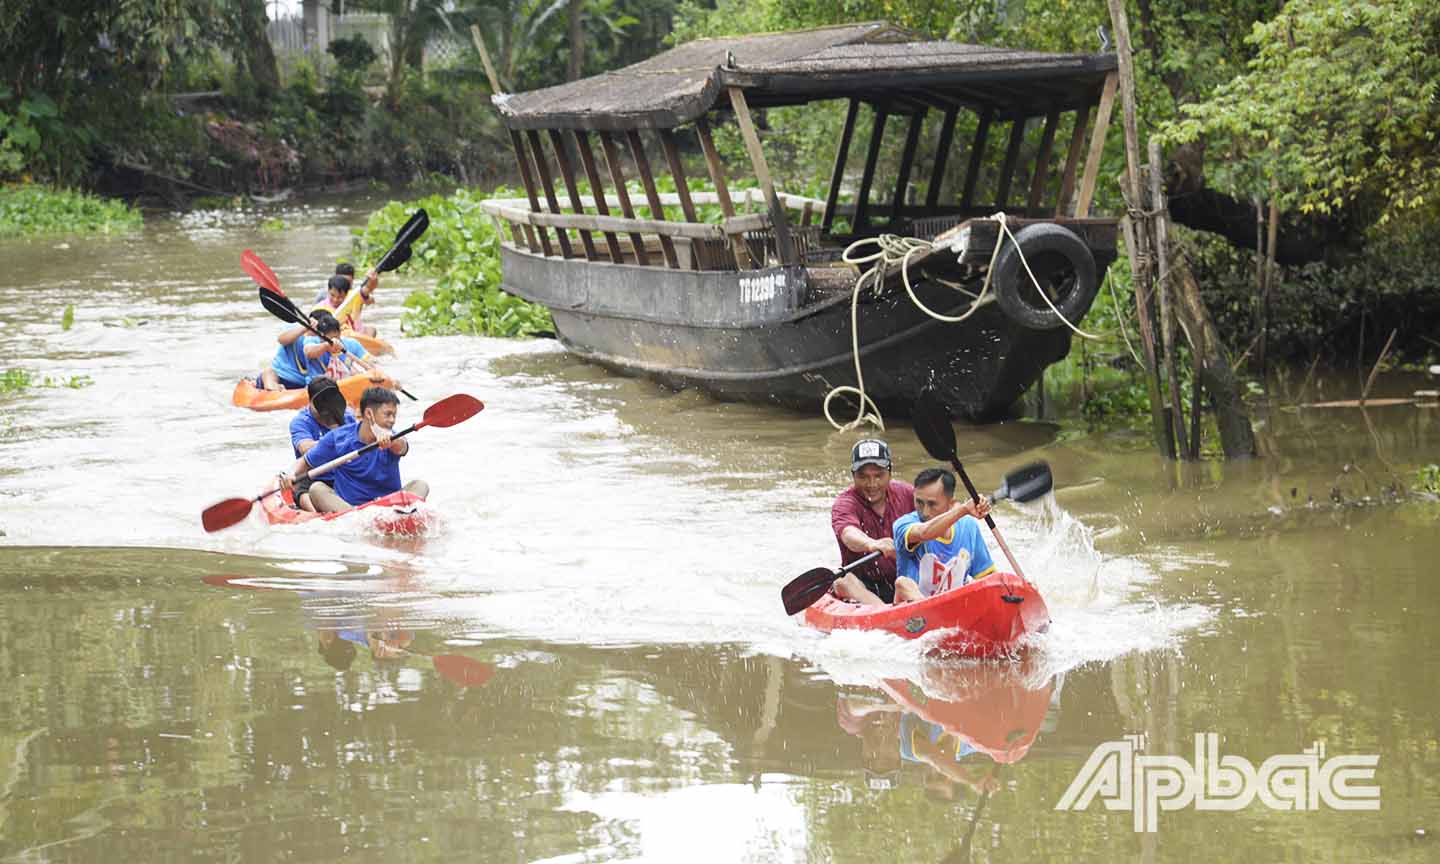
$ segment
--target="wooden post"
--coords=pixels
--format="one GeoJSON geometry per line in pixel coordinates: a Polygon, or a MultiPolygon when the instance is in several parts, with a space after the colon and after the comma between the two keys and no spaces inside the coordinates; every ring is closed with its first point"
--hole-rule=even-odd
{"type": "MultiPolygon", "coordinates": [[[[1150,200],[1150,208],[1153,213],[1154,245],[1158,267],[1157,278],[1163,359],[1175,436],[1177,454],[1187,459],[1190,451],[1181,400],[1176,354],[1175,311],[1169,295],[1169,269],[1167,203],[1163,187],[1161,153],[1158,140],[1152,136],[1148,143],[1150,200]]],[[[1192,410],[1198,410],[1199,405],[1192,405],[1192,410]]]]}
{"type": "MultiPolygon", "coordinates": [[[[526,133],[535,162],[539,178],[543,186],[543,190],[550,213],[559,214],[561,210],[554,192],[553,182],[538,132],[532,129],[526,133]]],[[[562,256],[566,258],[574,257],[568,233],[564,228],[555,229],[562,256]]]]}
{"type": "MultiPolygon", "coordinates": [[[[688,222],[698,222],[697,213],[689,191],[683,165],[673,130],[661,128],[658,132],[665,158],[675,184],[683,215],[688,222]]],[[[692,242],[691,251],[692,269],[701,270],[699,256],[694,253],[697,244],[692,242]]]]}
{"type": "Polygon", "coordinates": [[[1263,326],[1261,332],[1258,362],[1261,370],[1262,380],[1266,378],[1269,322],[1269,302],[1277,276],[1276,249],[1278,234],[1279,210],[1274,190],[1272,189],[1269,211],[1266,242],[1266,264],[1264,290],[1261,297],[1263,326]]]}
{"type": "MultiPolygon", "coordinates": [[[[729,194],[725,173],[718,152],[715,147],[708,123],[703,116],[696,121],[696,129],[706,161],[708,173],[715,188],[723,214],[727,219],[735,215],[735,210],[729,194]]],[[[731,235],[729,241],[738,271],[752,267],[748,249],[743,238],[731,235]]]]}
{"type": "Polygon", "coordinates": [[[929,186],[927,190],[925,207],[928,215],[933,215],[938,203],[944,180],[944,174],[953,140],[955,127],[958,115],[958,108],[952,107],[945,111],[929,186]]]}
{"type": "Polygon", "coordinates": [[[868,225],[868,200],[881,147],[884,129],[888,118],[888,109],[877,105],[874,109],[874,117],[871,136],[868,147],[865,165],[855,203],[852,232],[857,234],[868,225]]]}
{"type": "MultiPolygon", "coordinates": [[[[638,130],[630,129],[626,131],[627,142],[641,179],[653,220],[663,222],[666,218],[663,207],[660,202],[651,171],[638,130]]],[[[678,257],[672,239],[666,234],[659,232],[658,236],[667,265],[673,269],[679,269],[678,257]]]]}
{"type": "Polygon", "coordinates": [[[823,217],[821,230],[823,234],[829,234],[832,228],[847,159],[860,104],[859,100],[851,97],[836,154],[826,201],[826,208],[823,217]]]}
{"type": "Polygon", "coordinates": [[[890,227],[892,232],[901,218],[915,154],[927,109],[922,107],[913,114],[908,128],[898,172],[896,188],[892,199],[890,219],[890,227]]]}
{"type": "Polygon", "coordinates": [[[1007,206],[1013,175],[1028,123],[1028,118],[1020,118],[1012,121],[1011,132],[1003,164],[1001,169],[997,191],[996,208],[1003,211],[1007,206]]]}
{"type": "MultiPolygon", "coordinates": [[[[583,167],[590,185],[596,210],[599,215],[609,215],[610,211],[605,196],[603,182],[597,168],[593,152],[586,131],[576,128],[572,132],[583,167]]],[[[612,263],[623,263],[623,254],[615,232],[605,231],[604,236],[612,263]]]]}
{"type": "MultiPolygon", "coordinates": [[[[1126,237],[1135,236],[1131,257],[1140,327],[1148,365],[1146,378],[1156,446],[1166,458],[1175,458],[1173,433],[1167,422],[1167,410],[1160,391],[1151,298],[1153,287],[1153,240],[1148,219],[1134,225],[1126,237]]],[[[1127,209],[1144,212],[1145,200],[1139,178],[1140,157],[1134,88],[1134,72],[1128,23],[1122,0],[1107,0],[1116,39],[1119,87],[1123,111],[1123,129],[1127,159],[1122,185],[1127,209]]],[[[1086,181],[1082,183],[1081,198],[1086,216],[1093,191],[1093,173],[1098,171],[1099,150],[1103,150],[1104,119],[1108,119],[1103,95],[1091,151],[1092,162],[1086,166],[1086,181]]],[[[1077,203],[1077,216],[1083,215],[1077,203]]]]}
{"type": "MultiPolygon", "coordinates": [[[[1074,213],[1075,218],[1087,218],[1093,198],[1095,186],[1103,153],[1108,125],[1119,83],[1119,72],[1111,72],[1106,78],[1097,110],[1088,153],[1084,167],[1074,213]]],[[[1124,68],[1129,68],[1129,58],[1124,63],[1124,68]]]]}
{"type": "MultiPolygon", "coordinates": [[[[560,130],[550,129],[549,134],[573,213],[579,215],[585,212],[578,190],[573,167],[560,130]]],[[[592,261],[596,259],[596,251],[591,231],[580,228],[578,232],[581,239],[586,259],[592,261]]]]}
{"type": "MultiPolygon", "coordinates": [[[[612,182],[615,186],[623,217],[631,219],[635,218],[634,210],[628,193],[618,150],[612,134],[607,131],[600,131],[599,135],[612,182]]],[[[649,258],[646,250],[643,236],[636,232],[629,232],[629,236],[638,264],[649,265],[649,258]]]]}
{"type": "Polygon", "coordinates": [[[732,86],[728,92],[749,154],[769,207],[778,254],[783,265],[799,264],[790,233],[787,215],[776,193],[742,88],[732,86]]]}
{"type": "MultiPolygon", "coordinates": [[[[510,136],[521,174],[522,182],[526,189],[531,212],[540,212],[540,207],[529,160],[520,133],[516,130],[510,130],[510,136]]],[[[535,251],[535,236],[538,235],[539,243],[544,255],[549,256],[553,254],[546,231],[543,227],[533,227],[527,224],[525,230],[531,250],[535,251]]]]}
{"type": "Polygon", "coordinates": [[[1074,124],[1065,162],[1060,189],[1054,214],[1057,218],[1065,216],[1074,189],[1077,169],[1084,144],[1084,136],[1088,122],[1090,106],[1086,105],[1075,111],[1074,124]]]}
{"type": "Polygon", "coordinates": [[[1038,215],[1048,179],[1049,164],[1059,120],[1059,111],[1053,110],[1047,114],[1041,142],[1035,159],[1035,163],[1027,205],[1027,215],[1038,215]]]}
{"type": "Polygon", "coordinates": [[[988,138],[988,133],[994,114],[993,109],[987,106],[981,113],[972,144],[960,205],[963,211],[968,211],[973,205],[973,200],[983,163],[984,152],[988,138]]]}

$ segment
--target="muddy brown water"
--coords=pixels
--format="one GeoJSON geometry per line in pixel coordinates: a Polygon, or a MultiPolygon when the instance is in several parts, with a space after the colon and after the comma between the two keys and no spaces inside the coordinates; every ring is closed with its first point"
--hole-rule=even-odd
{"type": "MultiPolygon", "coordinates": [[[[280,325],[262,312],[237,256],[254,247],[297,296],[311,295],[371,204],[343,202],[285,210],[289,231],[259,231],[260,214],[213,213],[155,220],[135,237],[7,242],[8,273],[0,283],[0,368],[94,382],[0,398],[0,860],[758,861],[1436,860],[1440,782],[1440,637],[1437,628],[1440,505],[1385,492],[1440,456],[1435,409],[1288,411],[1296,382],[1275,385],[1258,427],[1267,458],[1247,464],[1164,468],[1137,435],[1031,421],[960,430],[961,454],[980,487],[1032,457],[1051,461],[1060,489],[1046,505],[997,511],[1009,542],[1048,600],[1055,623],[1023,662],[935,663],[900,641],[867,634],[821,637],[783,616],[777,587],[835,554],[826,519],[852,440],[814,417],[671,392],[582,364],[549,343],[466,338],[402,339],[389,367],[426,403],[455,391],[480,396],[487,409],[459,428],[417,432],[404,473],[429,478],[440,525],[422,540],[386,541],[358,525],[268,528],[255,518],[218,536],[201,532],[198,512],[216,499],[253,492],[288,461],[284,416],[231,408],[233,381],[260,366],[280,325]],[[1194,736],[1215,732],[1221,753],[1256,764],[1323,743],[1326,756],[1378,755],[1379,810],[1301,809],[1159,810],[1156,832],[1136,832],[1132,809],[1106,809],[1103,788],[1083,811],[1056,808],[1097,749],[1143,733],[1146,754],[1195,761],[1194,736]],[[377,658],[365,641],[381,634],[408,647],[400,657],[377,658]],[[337,633],[354,656],[321,654],[337,633]],[[59,326],[66,304],[77,308],[73,329],[59,326]]],[[[394,336],[402,294],[423,281],[402,277],[384,282],[376,322],[394,336]]],[[[929,463],[908,429],[899,422],[886,432],[905,476],[929,463]]],[[[1376,388],[1403,394],[1423,382],[1393,374],[1376,388]]],[[[1344,399],[1353,382],[1330,381],[1324,396],[1344,399]]]]}

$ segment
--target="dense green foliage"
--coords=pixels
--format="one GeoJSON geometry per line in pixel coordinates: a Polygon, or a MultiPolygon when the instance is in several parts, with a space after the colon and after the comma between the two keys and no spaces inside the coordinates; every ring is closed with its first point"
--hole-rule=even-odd
{"type": "MultiPolygon", "coordinates": [[[[397,232],[417,208],[425,208],[430,218],[429,229],[415,245],[402,273],[438,276],[434,289],[414,292],[406,300],[402,328],[408,335],[438,335],[458,333],[500,336],[529,336],[553,330],[548,310],[505,293],[500,288],[499,247],[492,220],[482,214],[478,205],[488,196],[460,188],[450,196],[434,195],[415,201],[393,201],[372,215],[365,229],[358,230],[353,249],[356,261],[377,260],[392,244],[397,232]]],[[[494,191],[495,196],[513,196],[515,191],[503,188],[494,191]]]]}
{"type": "Polygon", "coordinates": [[[77,191],[51,189],[32,184],[18,184],[0,188],[0,238],[50,233],[109,233],[139,229],[143,221],[140,212],[122,202],[103,199],[77,191]]]}

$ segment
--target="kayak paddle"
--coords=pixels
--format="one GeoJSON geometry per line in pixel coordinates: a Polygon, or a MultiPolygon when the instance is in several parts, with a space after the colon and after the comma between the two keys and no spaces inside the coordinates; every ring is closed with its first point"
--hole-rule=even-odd
{"type": "MultiPolygon", "coordinates": [[[[807,608],[825,594],[834,579],[854,568],[869,562],[882,553],[872,552],[838,571],[832,571],[826,568],[816,568],[793,580],[782,589],[782,597],[787,613],[792,615],[807,608]]],[[[1035,500],[1050,492],[1053,487],[1053,476],[1047,463],[1037,460],[1005,475],[1000,488],[990,495],[992,502],[1008,499],[1023,503],[1035,500]]]]}
{"type": "MultiPolygon", "coordinates": [[[[454,394],[433,404],[426,409],[420,421],[392,436],[392,441],[424,427],[448,428],[466,420],[483,410],[484,404],[479,400],[466,394],[454,394]]],[[[202,524],[206,532],[212,533],[230,527],[247,518],[254,503],[279,491],[279,486],[253,498],[230,498],[214,504],[202,512],[202,524]]],[[[301,473],[312,478],[345,464],[376,448],[379,442],[372,442],[359,449],[301,473]]]]}
{"type": "Polygon", "coordinates": [[[335,312],[337,318],[356,313],[364,299],[361,287],[378,273],[393,271],[410,259],[413,250],[411,244],[421,236],[428,228],[429,222],[428,214],[423,208],[416,211],[399,230],[391,247],[363,279],[354,284],[335,312]]]}
{"type": "MultiPolygon", "coordinates": [[[[947,410],[932,387],[927,386],[921,393],[915,405],[912,419],[915,431],[923,446],[933,458],[949,462],[963,482],[972,500],[978,503],[979,494],[958,458],[955,433],[947,410]]],[[[1025,580],[1023,572],[1004,540],[992,516],[987,514],[985,520],[993,535],[1016,575],[1025,580]]],[[[1049,472],[1046,466],[1044,473],[1048,478],[1049,472]]]]}
{"type": "Polygon", "coordinates": [[[828,592],[834,580],[879,558],[883,554],[879,551],[874,551],[836,570],[822,567],[812,569],[791,581],[782,588],[782,600],[787,615],[793,615],[807,608],[828,592]]]}
{"type": "MultiPolygon", "coordinates": [[[[308,331],[332,344],[335,340],[323,336],[316,330],[309,316],[288,298],[280,286],[278,278],[271,268],[251,250],[246,249],[241,254],[241,267],[259,285],[261,305],[273,315],[283,321],[305,327],[308,331]]],[[[373,365],[347,351],[347,354],[365,367],[373,369],[373,365]]],[[[400,392],[412,401],[419,401],[416,397],[403,388],[398,388],[400,392]]]]}

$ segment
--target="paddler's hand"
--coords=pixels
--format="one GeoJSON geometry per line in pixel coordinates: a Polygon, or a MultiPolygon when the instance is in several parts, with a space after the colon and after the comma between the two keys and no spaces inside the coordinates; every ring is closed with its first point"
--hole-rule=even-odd
{"type": "Polygon", "coordinates": [[[981,495],[978,498],[967,501],[962,509],[964,513],[974,516],[977,519],[982,521],[991,513],[991,503],[987,496],[981,495]]]}
{"type": "Polygon", "coordinates": [[[362,287],[361,294],[363,301],[366,305],[374,304],[373,293],[378,285],[378,273],[371,273],[369,277],[362,287]]]}
{"type": "Polygon", "coordinates": [[[345,351],[345,347],[339,339],[333,339],[327,343],[327,351],[332,354],[340,354],[345,351]]]}
{"type": "Polygon", "coordinates": [[[293,484],[294,480],[288,472],[279,472],[277,480],[279,489],[283,492],[288,492],[293,491],[293,484]]]}
{"type": "Polygon", "coordinates": [[[867,552],[874,552],[878,551],[882,553],[882,557],[891,559],[895,559],[895,552],[894,543],[892,538],[884,538],[882,539],[872,540],[867,547],[867,552]]]}

